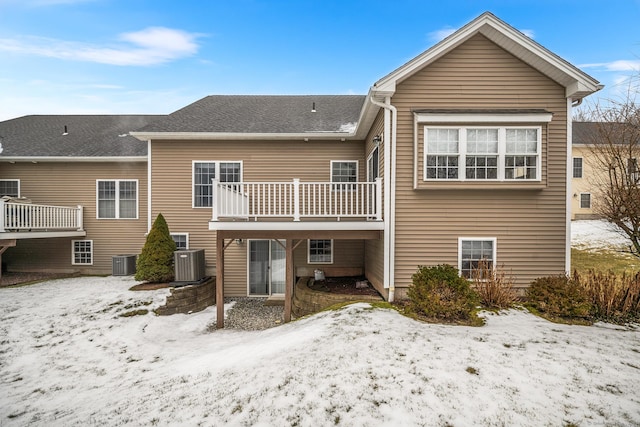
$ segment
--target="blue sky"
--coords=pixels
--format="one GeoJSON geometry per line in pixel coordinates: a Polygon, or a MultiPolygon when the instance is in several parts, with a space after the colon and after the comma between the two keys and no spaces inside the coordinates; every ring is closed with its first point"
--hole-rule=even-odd
{"type": "Polygon", "coordinates": [[[624,83],[640,69],[640,0],[544,0],[438,1],[416,0],[228,0],[0,0],[0,120],[31,114],[167,114],[209,94],[365,94],[374,82],[439,41],[444,36],[487,10],[607,85],[598,97],[612,98],[628,86],[624,83]]]}

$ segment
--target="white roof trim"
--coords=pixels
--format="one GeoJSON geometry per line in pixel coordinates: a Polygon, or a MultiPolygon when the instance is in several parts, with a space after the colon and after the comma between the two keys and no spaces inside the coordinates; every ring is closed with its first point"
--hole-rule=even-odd
{"type": "Polygon", "coordinates": [[[581,98],[602,88],[599,82],[512,27],[500,20],[489,12],[486,12],[434,46],[376,82],[371,90],[386,94],[395,93],[396,85],[417,71],[455,48],[477,33],[482,34],[499,45],[503,48],[544,73],[543,68],[553,68],[564,77],[562,84],[567,88],[566,97],[581,98]],[[524,58],[521,54],[525,52],[533,53],[541,63],[534,64],[524,58]],[[514,43],[508,46],[499,42],[505,38],[514,43]]]}
{"type": "Polygon", "coordinates": [[[478,114],[468,113],[458,114],[436,113],[415,113],[416,118],[419,123],[429,122],[446,123],[525,123],[547,123],[551,122],[553,113],[519,113],[497,114],[478,114]]]}
{"type": "Polygon", "coordinates": [[[0,162],[18,163],[33,162],[37,163],[44,162],[147,162],[147,156],[89,156],[28,156],[0,156],[0,162]]]}
{"type": "Polygon", "coordinates": [[[357,139],[355,132],[316,132],[294,133],[270,133],[212,132],[132,132],[129,134],[142,141],[155,140],[172,140],[176,139],[185,140],[312,140],[350,140],[357,139]]]}
{"type": "Polygon", "coordinates": [[[209,221],[209,230],[260,231],[312,231],[316,230],[333,231],[339,230],[350,231],[384,230],[384,221],[301,221],[297,222],[291,221],[209,221]]]}

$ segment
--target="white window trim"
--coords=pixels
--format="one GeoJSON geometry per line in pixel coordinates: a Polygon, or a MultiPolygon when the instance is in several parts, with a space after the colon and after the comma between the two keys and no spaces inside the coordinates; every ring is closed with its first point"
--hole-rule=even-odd
{"type": "Polygon", "coordinates": [[[188,250],[190,246],[189,245],[189,233],[173,232],[171,232],[170,235],[173,239],[173,236],[185,236],[185,240],[186,248],[184,249],[188,250]]]}
{"type": "Polygon", "coordinates": [[[354,182],[358,182],[359,174],[359,161],[357,160],[331,160],[330,163],[330,168],[329,173],[331,182],[335,182],[333,180],[333,164],[336,163],[355,163],[356,165],[356,181],[354,182]]]}
{"type": "Polygon", "coordinates": [[[493,269],[495,270],[497,263],[497,237],[458,237],[458,271],[460,276],[462,277],[462,241],[492,241],[492,249],[493,247],[492,255],[493,259],[492,260],[493,269]]]}
{"type": "Polygon", "coordinates": [[[530,125],[532,126],[505,126],[501,124],[500,125],[460,126],[438,126],[424,125],[423,134],[423,181],[432,183],[436,182],[440,183],[447,182],[507,182],[511,183],[526,182],[540,182],[542,170],[542,126],[530,125]],[[466,173],[467,139],[467,129],[498,129],[498,164],[497,179],[466,179],[466,173]],[[532,154],[516,153],[506,153],[506,129],[537,129],[536,162],[536,179],[505,179],[506,164],[505,157],[517,155],[532,156],[532,154]],[[459,130],[458,153],[436,153],[430,154],[427,150],[427,134],[429,129],[455,129],[459,130]],[[458,156],[458,179],[433,179],[427,178],[427,155],[438,155],[439,154],[453,156],[458,156]]]}
{"type": "Polygon", "coordinates": [[[21,196],[21,186],[20,179],[0,179],[0,182],[17,182],[17,186],[18,192],[17,198],[21,196]]]}
{"type": "Polygon", "coordinates": [[[479,114],[475,113],[463,114],[437,113],[416,113],[415,115],[418,122],[447,123],[491,123],[495,124],[512,123],[548,123],[552,121],[553,113],[516,113],[507,114],[479,114]]]}
{"type": "Polygon", "coordinates": [[[135,220],[139,219],[139,208],[140,188],[138,179],[96,179],[96,219],[103,220],[135,220]],[[99,182],[116,182],[116,195],[115,218],[106,218],[100,217],[99,204],[99,182]],[[120,218],[119,208],[120,204],[119,191],[121,182],[136,182],[136,208],[135,217],[129,218],[120,218]]]}
{"type": "Polygon", "coordinates": [[[583,192],[579,194],[579,208],[582,209],[591,209],[592,203],[591,193],[587,192],[583,192]],[[585,195],[589,195],[589,206],[587,207],[583,207],[582,204],[582,196],[585,195]]]}
{"type": "Polygon", "coordinates": [[[198,163],[215,163],[216,176],[219,176],[220,167],[220,163],[240,163],[240,182],[244,181],[243,175],[244,169],[243,160],[192,160],[192,166],[191,175],[192,181],[191,186],[192,208],[197,209],[212,209],[212,206],[196,206],[195,203],[196,198],[195,195],[195,165],[198,163]]]}
{"type": "Polygon", "coordinates": [[[334,239],[308,239],[307,242],[307,263],[311,265],[329,265],[334,263],[334,251],[335,253],[334,239]],[[331,260],[328,262],[321,262],[313,261],[311,260],[310,247],[310,241],[312,240],[330,240],[331,244],[331,260]]]}
{"type": "Polygon", "coordinates": [[[372,149],[370,153],[367,157],[367,181],[369,181],[371,175],[373,162],[372,161],[374,153],[377,151],[378,155],[378,164],[373,166],[377,169],[377,174],[379,178],[380,176],[380,151],[378,146],[377,146],[372,149]]]}
{"type": "Polygon", "coordinates": [[[583,157],[579,156],[575,156],[577,157],[572,157],[571,167],[572,167],[571,171],[571,175],[573,179],[579,179],[583,178],[584,174],[584,161],[583,157]],[[580,159],[581,161],[581,165],[580,169],[581,175],[577,178],[574,173],[575,169],[575,162],[574,164],[575,159],[580,159]]]}
{"type": "Polygon", "coordinates": [[[94,247],[93,240],[81,239],[83,240],[72,240],[71,243],[71,260],[72,265],[79,265],[86,266],[93,265],[94,261],[94,247]],[[90,244],[91,252],[90,250],[91,262],[89,263],[77,263],[75,260],[75,243],[77,242],[89,242],[90,244]]]}

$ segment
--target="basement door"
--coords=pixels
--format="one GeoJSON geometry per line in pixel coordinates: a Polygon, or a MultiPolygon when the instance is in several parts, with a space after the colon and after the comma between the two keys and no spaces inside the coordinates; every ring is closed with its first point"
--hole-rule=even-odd
{"type": "Polygon", "coordinates": [[[284,295],[285,291],[286,267],[286,254],[284,249],[276,240],[249,240],[249,296],[258,296],[284,295]]]}

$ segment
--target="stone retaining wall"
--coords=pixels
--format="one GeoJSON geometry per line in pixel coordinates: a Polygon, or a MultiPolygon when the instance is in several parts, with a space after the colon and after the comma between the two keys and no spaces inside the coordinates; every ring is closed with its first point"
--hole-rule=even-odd
{"type": "Polygon", "coordinates": [[[215,278],[210,278],[203,283],[171,288],[170,290],[171,294],[167,298],[165,305],[155,310],[158,315],[169,315],[179,313],[184,313],[197,312],[203,310],[208,307],[215,304],[216,291],[215,288],[215,278]]]}
{"type": "Polygon", "coordinates": [[[308,285],[314,283],[314,279],[310,277],[301,277],[295,285],[293,301],[292,302],[292,312],[295,317],[300,317],[318,312],[335,304],[354,301],[375,302],[383,301],[382,296],[366,295],[354,295],[333,293],[311,290],[308,285]]]}

